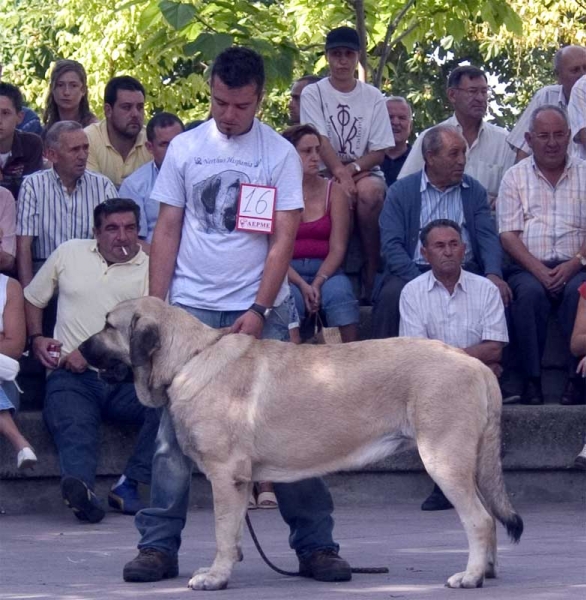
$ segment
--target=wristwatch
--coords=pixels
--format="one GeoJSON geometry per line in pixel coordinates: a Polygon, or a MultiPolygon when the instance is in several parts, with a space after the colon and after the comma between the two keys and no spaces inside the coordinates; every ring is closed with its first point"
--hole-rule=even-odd
{"type": "Polygon", "coordinates": [[[266,321],[266,320],[270,315],[272,311],[272,307],[266,307],[256,303],[253,303],[249,309],[257,314],[262,317],[262,319],[266,321]]]}
{"type": "Polygon", "coordinates": [[[353,162],[352,164],[354,169],[356,173],[360,173],[362,169],[361,169],[360,165],[356,162],[353,162]]]}
{"type": "Polygon", "coordinates": [[[574,256],[577,258],[578,258],[582,267],[586,267],[586,257],[579,253],[578,253],[574,256]]]}

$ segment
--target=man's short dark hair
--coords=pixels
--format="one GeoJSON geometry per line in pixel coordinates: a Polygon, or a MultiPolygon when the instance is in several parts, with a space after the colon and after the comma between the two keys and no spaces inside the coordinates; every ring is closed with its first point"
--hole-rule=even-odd
{"type": "Polygon", "coordinates": [[[211,80],[213,84],[214,77],[218,77],[228,88],[240,88],[252,84],[256,84],[257,92],[260,95],[264,88],[265,80],[264,62],[260,54],[248,48],[240,46],[233,46],[226,49],[217,56],[213,64],[211,74],[211,80]]]}
{"type": "Polygon", "coordinates": [[[23,97],[21,92],[18,87],[12,84],[5,82],[0,82],[0,96],[8,97],[11,101],[17,113],[23,110],[23,97]]]}
{"type": "Polygon", "coordinates": [[[481,77],[487,82],[486,74],[479,68],[471,65],[467,65],[458,67],[451,72],[448,79],[448,88],[458,88],[463,77],[467,77],[471,79],[475,79],[481,77]]]}
{"type": "Polygon", "coordinates": [[[426,247],[429,233],[434,229],[439,228],[451,228],[455,230],[459,235],[461,240],[462,234],[462,230],[459,224],[452,220],[448,219],[435,219],[423,227],[420,232],[420,241],[422,246],[426,247]]]}
{"type": "Polygon", "coordinates": [[[106,85],[104,92],[104,103],[113,106],[117,99],[118,91],[121,90],[136,92],[135,91],[141,92],[146,99],[145,89],[142,84],[136,79],[130,76],[119,76],[111,78],[106,85]]]}
{"type": "Polygon", "coordinates": [[[307,82],[307,84],[312,84],[321,81],[322,77],[317,75],[309,74],[308,75],[304,75],[296,80],[295,81],[294,83],[303,82],[307,82]]]}
{"type": "Polygon", "coordinates": [[[97,205],[94,210],[94,226],[97,230],[101,227],[104,217],[117,213],[128,212],[133,212],[136,219],[137,228],[140,222],[140,207],[132,199],[124,198],[111,198],[97,205]]]}
{"type": "Polygon", "coordinates": [[[155,137],[155,128],[166,128],[176,124],[180,126],[182,131],[185,131],[185,126],[179,117],[174,114],[167,112],[160,112],[151,118],[147,124],[146,129],[146,134],[148,142],[153,142],[155,137]]]}

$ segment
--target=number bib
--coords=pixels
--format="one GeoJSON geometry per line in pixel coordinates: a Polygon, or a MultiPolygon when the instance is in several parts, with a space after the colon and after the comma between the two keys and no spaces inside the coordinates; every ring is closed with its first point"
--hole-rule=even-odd
{"type": "Polygon", "coordinates": [[[243,183],[240,187],[236,225],[237,230],[269,234],[273,232],[276,195],[277,191],[275,187],[243,183]]]}

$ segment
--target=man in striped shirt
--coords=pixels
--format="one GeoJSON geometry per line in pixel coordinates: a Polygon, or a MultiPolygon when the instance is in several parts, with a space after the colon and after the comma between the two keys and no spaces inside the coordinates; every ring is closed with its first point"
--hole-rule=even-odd
{"type": "MultiPolygon", "coordinates": [[[[504,178],[496,205],[499,231],[502,244],[513,260],[507,279],[515,298],[511,310],[512,324],[526,381],[522,402],[529,404],[542,404],[544,400],[541,387],[541,360],[544,352],[549,314],[555,310],[569,347],[579,296],[577,289],[586,279],[586,163],[568,155],[570,132],[566,112],[557,105],[544,105],[533,112],[526,137],[533,154],[510,169],[504,178]]],[[[562,405],[582,402],[583,379],[575,374],[576,362],[568,363],[569,381],[561,399],[562,405]]]]}
{"type": "MultiPolygon", "coordinates": [[[[503,303],[497,287],[486,278],[465,271],[461,267],[467,247],[462,239],[462,230],[456,222],[446,219],[437,219],[427,224],[420,233],[421,252],[432,269],[408,283],[403,290],[400,299],[400,336],[436,339],[462,349],[488,366],[499,377],[502,370],[500,364],[503,346],[509,341],[503,303]]],[[[422,505],[422,510],[441,510],[451,508],[451,504],[436,484],[434,491],[422,505]]]]}
{"type": "Polygon", "coordinates": [[[73,238],[92,239],[93,209],[106,199],[117,197],[117,192],[112,182],[103,175],[86,170],[89,147],[88,137],[79,122],[61,121],[51,127],[45,138],[47,158],[53,165],[53,169],[36,172],[24,181],[18,197],[17,210],[17,259],[18,277],[23,287],[29,284],[35,273],[49,256],[62,243],[73,238]]]}

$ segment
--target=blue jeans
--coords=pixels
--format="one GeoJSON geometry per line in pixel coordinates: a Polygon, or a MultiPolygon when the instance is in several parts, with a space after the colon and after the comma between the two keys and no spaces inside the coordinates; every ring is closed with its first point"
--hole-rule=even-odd
{"type": "Polygon", "coordinates": [[[154,452],[156,434],[159,424],[160,410],[148,408],[139,403],[133,383],[108,384],[100,379],[95,371],[89,370],[82,373],[73,373],[63,369],[57,369],[47,379],[43,417],[58,450],[61,475],[78,477],[93,489],[97,467],[100,443],[99,429],[102,420],[110,420],[122,424],[141,427],[134,449],[124,471],[126,477],[146,484],[150,484],[152,459],[154,452]]]}
{"type": "MultiPolygon", "coordinates": [[[[350,280],[340,269],[323,283],[321,290],[321,311],[325,317],[326,325],[330,327],[339,327],[358,323],[360,318],[358,302],[354,294],[350,280]]],[[[323,262],[321,259],[295,259],[291,261],[291,266],[307,283],[311,284],[323,262]]],[[[305,317],[306,311],[305,303],[300,288],[290,282],[291,290],[299,316],[301,321],[305,317]]]]}
{"type": "MultiPolygon", "coordinates": [[[[164,409],[156,442],[153,470],[150,507],[136,514],[135,523],[142,537],[137,548],[155,548],[170,555],[177,555],[181,542],[181,533],[186,521],[192,470],[192,461],[183,454],[178,444],[169,411],[164,409]]],[[[333,521],[333,502],[327,487],[321,478],[313,478],[293,483],[276,483],[274,487],[282,517],[290,528],[289,544],[301,558],[307,556],[318,549],[339,549],[332,539],[333,521]]],[[[289,312],[286,301],[271,312],[263,331],[263,338],[286,341],[288,337],[289,312]]],[[[218,328],[231,326],[244,311],[223,312],[195,309],[183,306],[183,308],[209,326],[218,328]]]]}

